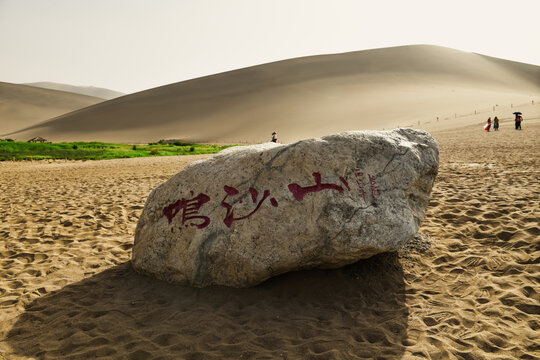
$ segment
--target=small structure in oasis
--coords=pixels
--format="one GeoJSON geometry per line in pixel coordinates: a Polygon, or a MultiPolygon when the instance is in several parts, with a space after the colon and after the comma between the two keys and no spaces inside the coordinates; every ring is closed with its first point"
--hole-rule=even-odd
{"type": "Polygon", "coordinates": [[[43,138],[38,136],[39,137],[35,137],[27,141],[27,142],[36,143],[42,143],[47,142],[47,140],[43,138]]]}
{"type": "Polygon", "coordinates": [[[309,268],[337,268],[383,252],[396,251],[416,234],[424,215],[438,168],[438,145],[427,132],[410,129],[398,129],[390,131],[355,131],[302,141],[288,145],[272,143],[226,149],[209,159],[193,163],[154,190],[149,196],[136,228],[132,262],[136,271],[172,282],[199,287],[214,285],[250,287],[280,273],[309,268]]]}

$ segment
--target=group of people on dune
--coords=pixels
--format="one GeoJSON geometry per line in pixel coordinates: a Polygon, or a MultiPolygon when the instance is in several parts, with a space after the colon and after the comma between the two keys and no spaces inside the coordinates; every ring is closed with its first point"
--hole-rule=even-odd
{"type": "MultiPolygon", "coordinates": [[[[484,129],[488,132],[490,131],[492,124],[494,132],[499,130],[499,120],[497,116],[495,116],[492,122],[491,117],[489,117],[485,126],[484,125],[484,129]]],[[[523,121],[522,114],[521,112],[514,112],[515,118],[514,120],[515,124],[515,130],[521,130],[521,122],[523,121]]]]}

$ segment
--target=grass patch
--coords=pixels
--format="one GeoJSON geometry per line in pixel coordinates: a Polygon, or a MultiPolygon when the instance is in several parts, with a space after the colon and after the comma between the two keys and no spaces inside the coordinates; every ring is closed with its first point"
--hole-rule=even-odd
{"type": "Polygon", "coordinates": [[[218,152],[233,145],[222,146],[185,143],[165,143],[163,142],[144,145],[119,144],[98,142],[75,142],[53,143],[34,143],[0,140],[0,161],[16,160],[14,161],[29,160],[56,159],[79,160],[96,160],[139,157],[184,155],[201,154],[209,154],[218,152]]]}

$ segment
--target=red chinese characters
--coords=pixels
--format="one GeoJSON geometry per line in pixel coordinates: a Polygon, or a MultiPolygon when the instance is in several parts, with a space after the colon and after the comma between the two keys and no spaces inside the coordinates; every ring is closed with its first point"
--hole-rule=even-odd
{"type": "MultiPolygon", "coordinates": [[[[227,211],[224,221],[223,221],[227,227],[231,227],[232,223],[235,221],[246,219],[250,217],[257,212],[263,203],[270,195],[270,190],[264,190],[262,198],[257,202],[259,196],[259,192],[250,186],[249,190],[253,204],[257,204],[251,212],[246,215],[237,217],[234,216],[234,211],[233,206],[225,201],[229,196],[236,196],[240,192],[235,188],[225,185],[224,189],[227,195],[224,198],[221,203],[221,206],[225,208],[227,211]]],[[[278,204],[275,198],[271,198],[270,202],[273,207],[277,207],[278,204]]],[[[241,199],[238,203],[242,203],[241,199]]]]}
{"type": "MultiPolygon", "coordinates": [[[[298,201],[302,201],[305,195],[309,193],[318,192],[324,190],[335,190],[342,194],[344,190],[343,187],[339,185],[326,183],[321,183],[321,173],[316,172],[311,175],[314,177],[316,184],[312,186],[302,187],[295,183],[289,184],[288,188],[294,197],[298,201]]],[[[350,187],[344,178],[340,176],[340,181],[344,184],[346,188],[350,191],[350,187]]]]}
{"type": "MultiPolygon", "coordinates": [[[[359,170],[360,169],[355,169],[354,175],[359,191],[361,198],[367,203],[366,183],[364,180],[364,173],[359,170]]],[[[380,194],[379,189],[375,179],[375,175],[367,174],[369,182],[369,187],[372,200],[381,195],[380,194]]]]}
{"type": "Polygon", "coordinates": [[[365,183],[364,185],[363,175],[364,176],[363,172],[359,171],[359,169],[355,169],[354,175],[355,177],[356,183],[357,183],[360,195],[364,201],[365,203],[366,201],[366,193],[364,187],[365,183]]]}
{"type": "Polygon", "coordinates": [[[370,187],[372,198],[375,198],[379,196],[380,195],[378,187],[378,185],[375,180],[375,176],[368,174],[368,176],[370,183],[370,187]]]}
{"type": "MultiPolygon", "coordinates": [[[[259,211],[264,202],[268,199],[271,206],[278,207],[278,201],[273,197],[271,197],[269,189],[263,190],[262,196],[255,188],[251,187],[248,189],[252,204],[244,205],[243,209],[235,208],[235,204],[243,204],[243,197],[235,201],[231,198],[240,194],[239,190],[233,187],[225,185],[223,188],[225,193],[224,197],[220,204],[226,211],[223,223],[230,228],[235,221],[245,220],[249,218],[259,211]],[[234,213],[235,211],[244,213],[240,215],[234,213]]],[[[201,229],[208,227],[211,222],[211,218],[200,213],[202,207],[211,200],[210,196],[200,193],[196,196],[192,196],[195,192],[191,191],[191,198],[183,198],[163,208],[163,215],[167,218],[170,225],[174,219],[180,212],[181,216],[181,223],[180,228],[191,226],[201,229]]],[[[322,183],[322,178],[320,172],[314,172],[312,175],[315,181],[315,185],[305,186],[303,187],[296,183],[289,184],[288,188],[296,201],[301,202],[307,194],[328,190],[336,191],[341,194],[346,191],[351,192],[352,190],[347,181],[343,176],[339,176],[340,183],[322,183]]],[[[359,169],[355,169],[354,174],[354,179],[358,187],[359,194],[366,204],[369,191],[372,199],[381,195],[374,176],[370,174],[366,174],[359,169]],[[367,181],[363,180],[365,175],[367,175],[367,181]]],[[[173,227],[170,231],[174,231],[173,227]]]]}
{"type": "MultiPolygon", "coordinates": [[[[187,227],[186,221],[190,221],[189,225],[194,226],[198,229],[204,228],[210,224],[210,218],[199,214],[199,209],[211,199],[208,195],[200,193],[200,194],[193,198],[189,199],[182,198],[174,203],[167,206],[163,209],[163,214],[167,217],[169,225],[175,216],[181,211],[182,213],[181,225],[187,227]]],[[[191,192],[192,196],[193,192],[191,192]]]]}

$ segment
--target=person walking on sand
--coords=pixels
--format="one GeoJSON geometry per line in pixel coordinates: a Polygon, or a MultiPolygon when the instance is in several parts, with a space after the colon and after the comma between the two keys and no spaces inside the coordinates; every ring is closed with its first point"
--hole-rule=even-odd
{"type": "Polygon", "coordinates": [[[521,130],[521,121],[523,120],[521,116],[521,112],[516,112],[512,113],[515,115],[515,130],[521,130]]]}
{"type": "Polygon", "coordinates": [[[499,127],[499,120],[497,116],[495,116],[493,120],[493,129],[494,131],[498,131],[499,127]]]}
{"type": "Polygon", "coordinates": [[[273,132],[272,135],[271,141],[275,143],[277,143],[277,136],[276,132],[273,132]]]}
{"type": "Polygon", "coordinates": [[[490,131],[491,125],[491,118],[489,117],[485,126],[484,127],[484,131],[485,129],[488,133],[490,131]]]}

